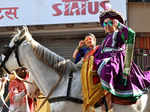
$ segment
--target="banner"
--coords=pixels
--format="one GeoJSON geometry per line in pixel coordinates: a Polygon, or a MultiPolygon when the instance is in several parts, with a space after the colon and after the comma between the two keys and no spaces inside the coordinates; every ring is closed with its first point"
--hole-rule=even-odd
{"type": "MultiPolygon", "coordinates": [[[[100,11],[104,10],[100,7],[100,2],[103,0],[0,0],[0,27],[5,26],[11,26],[30,25],[59,24],[78,23],[98,22],[99,21],[99,17],[100,11]]],[[[125,18],[126,18],[126,0],[110,0],[110,1],[112,5],[112,9],[114,9],[122,13],[125,18]]]]}

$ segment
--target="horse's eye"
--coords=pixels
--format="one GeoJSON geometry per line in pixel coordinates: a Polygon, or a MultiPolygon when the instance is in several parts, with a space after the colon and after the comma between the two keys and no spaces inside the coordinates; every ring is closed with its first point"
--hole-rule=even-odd
{"type": "Polygon", "coordinates": [[[15,38],[14,43],[17,43],[17,39],[16,40],[15,38]]]}

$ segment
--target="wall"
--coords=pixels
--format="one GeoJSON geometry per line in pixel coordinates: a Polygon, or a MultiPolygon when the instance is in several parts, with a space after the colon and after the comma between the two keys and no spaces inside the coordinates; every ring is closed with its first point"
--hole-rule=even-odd
{"type": "Polygon", "coordinates": [[[134,2],[129,2],[128,5],[128,22],[129,26],[137,32],[150,32],[150,3],[146,2],[145,3],[143,2],[136,2],[138,3],[134,2]]]}

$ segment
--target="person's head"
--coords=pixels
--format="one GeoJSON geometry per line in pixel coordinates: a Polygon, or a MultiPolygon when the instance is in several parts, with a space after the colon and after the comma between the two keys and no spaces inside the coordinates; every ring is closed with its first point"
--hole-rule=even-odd
{"type": "Polygon", "coordinates": [[[107,6],[110,6],[110,1],[108,0],[104,0],[100,3],[101,7],[105,10],[101,12],[99,18],[101,26],[104,28],[105,32],[110,33],[108,32],[113,32],[118,28],[116,27],[118,26],[114,25],[114,21],[115,19],[119,21],[120,23],[124,24],[124,19],[122,15],[118,12],[112,9],[110,9],[112,8],[107,6]]]}
{"type": "Polygon", "coordinates": [[[15,71],[18,76],[24,79],[26,78],[28,73],[27,68],[23,67],[20,67],[15,70],[15,71]]]}
{"type": "Polygon", "coordinates": [[[115,23],[115,19],[110,18],[106,18],[105,20],[104,18],[103,27],[106,33],[111,33],[117,30],[117,25],[115,23]]]}
{"type": "Polygon", "coordinates": [[[96,45],[96,38],[94,34],[90,33],[86,36],[85,37],[84,41],[86,46],[90,48],[94,48],[96,45]]]}
{"type": "Polygon", "coordinates": [[[124,24],[124,20],[120,13],[117,12],[113,10],[107,10],[109,11],[105,11],[100,15],[99,19],[100,17],[100,23],[103,28],[104,28],[105,32],[109,33],[113,32],[118,28],[116,27],[118,26],[114,25],[114,21],[117,20],[121,23],[124,24]]]}

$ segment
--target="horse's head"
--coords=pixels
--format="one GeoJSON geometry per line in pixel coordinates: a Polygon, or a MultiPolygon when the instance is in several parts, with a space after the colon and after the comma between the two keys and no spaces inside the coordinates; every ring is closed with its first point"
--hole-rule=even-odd
{"type": "Polygon", "coordinates": [[[27,39],[29,42],[32,38],[32,37],[27,27],[28,26],[23,26],[21,30],[18,28],[16,30],[16,32],[15,32],[13,37],[9,44],[9,46],[10,48],[14,46],[23,40],[27,39]]]}
{"type": "Polygon", "coordinates": [[[22,29],[17,28],[16,32],[13,34],[13,37],[10,42],[9,45],[4,47],[3,54],[2,53],[0,60],[1,58],[0,63],[0,71],[2,71],[2,70],[8,73],[9,73],[13,70],[19,67],[20,65],[21,67],[21,65],[18,58],[18,48],[24,41],[24,39],[25,41],[27,37],[28,39],[26,40],[31,40],[32,38],[31,39],[31,34],[29,32],[27,27],[25,26],[24,25],[22,29]],[[14,64],[12,68],[10,71],[6,66],[6,63],[8,62],[14,64]],[[12,60],[10,60],[10,56],[13,56],[14,57],[15,63],[14,63],[14,62],[12,63],[12,60]],[[17,64],[15,67],[15,64],[16,63],[17,64]]]}

